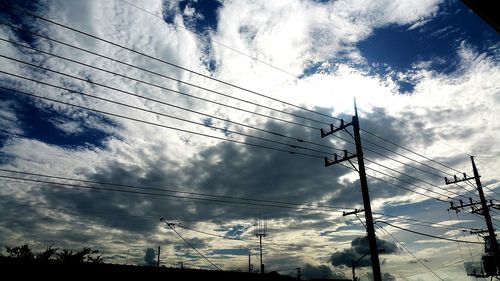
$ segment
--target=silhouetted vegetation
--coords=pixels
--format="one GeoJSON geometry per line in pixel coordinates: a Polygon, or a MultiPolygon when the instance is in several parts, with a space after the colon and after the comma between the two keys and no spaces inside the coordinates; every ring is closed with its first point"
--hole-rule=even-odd
{"type": "Polygon", "coordinates": [[[26,244],[21,246],[11,247],[5,246],[5,253],[0,253],[1,257],[18,259],[23,260],[30,260],[47,261],[52,260],[61,262],[66,263],[80,263],[84,262],[95,263],[102,263],[102,255],[98,255],[100,251],[96,250],[92,250],[91,248],[84,248],[80,251],[74,252],[71,250],[64,249],[60,250],[51,246],[48,247],[43,251],[38,252],[33,250],[26,244]]]}
{"type": "Polygon", "coordinates": [[[93,250],[89,248],[83,248],[81,251],[75,252],[68,250],[55,248],[51,245],[42,251],[34,251],[27,245],[12,247],[6,247],[0,254],[0,267],[4,276],[15,276],[20,279],[27,278],[32,278],[34,272],[38,278],[46,278],[54,279],[54,276],[65,277],[69,276],[87,279],[108,276],[115,278],[131,278],[131,277],[143,279],[152,278],[159,278],[171,280],[212,280],[221,281],[225,280],[230,281],[236,280],[241,281],[251,281],[255,280],[270,281],[292,281],[298,279],[288,276],[281,275],[276,272],[270,272],[265,274],[195,269],[143,266],[110,264],[104,263],[102,257],[97,250],[93,250]]]}

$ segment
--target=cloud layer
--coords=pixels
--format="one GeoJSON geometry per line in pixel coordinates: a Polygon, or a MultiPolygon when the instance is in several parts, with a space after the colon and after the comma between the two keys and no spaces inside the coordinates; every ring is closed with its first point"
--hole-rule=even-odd
{"type": "MultiPolygon", "coordinates": [[[[353,261],[365,253],[363,227],[355,218],[343,217],[340,213],[362,207],[358,177],[349,164],[324,168],[322,157],[354,150],[349,133],[321,139],[318,130],[338,121],[243,91],[57,26],[31,17],[8,13],[7,7],[1,14],[9,23],[102,55],[101,57],[1,25],[0,37],[93,66],[92,68],[2,41],[0,70],[144,109],[137,110],[1,73],[1,86],[157,124],[192,131],[188,133],[93,112],[1,90],[0,105],[1,128],[0,133],[1,168],[83,180],[79,182],[1,172],[6,177],[0,192],[2,205],[0,237],[7,246],[22,241],[40,246],[58,243],[63,247],[93,246],[103,250],[113,262],[144,263],[144,249],[161,245],[176,256],[164,262],[169,265],[181,260],[192,266],[208,267],[159,221],[160,216],[215,236],[178,228],[182,235],[210,255],[224,258],[228,269],[246,267],[247,251],[256,257],[258,242],[252,232],[253,218],[267,216],[270,234],[265,240],[266,268],[288,273],[291,265],[305,265],[304,276],[342,276],[353,261]],[[77,77],[72,78],[26,64],[28,63],[77,77]],[[22,177],[44,181],[38,183],[16,180],[11,177],[22,177]],[[212,90],[206,91],[178,81],[181,80],[212,90]],[[334,272],[324,264],[332,261],[334,272]],[[238,238],[226,241],[217,236],[238,238]]],[[[385,72],[370,64],[357,44],[371,39],[378,30],[393,26],[415,33],[449,11],[441,1],[400,2],[388,1],[224,1],[208,12],[195,1],[151,1],[136,3],[154,16],[121,1],[39,1],[23,7],[39,15],[206,75],[349,121],[352,114],[352,97],[357,96],[372,204],[375,211],[455,225],[446,212],[447,204],[434,200],[468,194],[465,187],[448,186],[442,190],[444,176],[471,169],[467,154],[476,155],[486,185],[494,189],[498,180],[496,142],[500,138],[498,124],[500,68],[492,52],[459,36],[457,48],[449,50],[458,58],[456,70],[446,73],[432,67],[434,62],[416,60],[409,69],[386,68],[385,72]],[[401,91],[400,80],[413,84],[410,93],[401,91]]],[[[388,228],[434,268],[456,261],[443,253],[457,253],[456,247],[445,243],[437,249],[407,233],[388,228]]],[[[379,246],[389,252],[383,268],[403,280],[411,273],[410,256],[402,254],[383,232],[378,232],[379,246]]],[[[452,238],[456,233],[433,228],[423,230],[452,238]]],[[[439,272],[455,278],[456,268],[447,267],[439,272]]],[[[405,219],[396,223],[407,228],[418,227],[405,219]]],[[[486,42],[490,49],[498,48],[498,42],[486,42]]],[[[481,225],[475,218],[468,226],[481,225]]],[[[417,277],[426,278],[425,268],[417,277]]],[[[368,266],[368,257],[359,266],[368,266]]]]}

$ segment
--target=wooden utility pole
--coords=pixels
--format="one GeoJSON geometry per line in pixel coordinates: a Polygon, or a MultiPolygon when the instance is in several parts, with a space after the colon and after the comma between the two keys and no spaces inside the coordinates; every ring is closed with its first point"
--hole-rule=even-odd
{"type": "Polygon", "coordinates": [[[454,205],[452,201],[450,209],[458,212],[458,209],[469,207],[472,207],[472,213],[476,213],[484,216],[487,230],[481,230],[475,233],[487,232],[488,234],[487,240],[489,240],[491,251],[493,253],[496,267],[493,272],[480,273],[473,272],[467,274],[472,276],[481,277],[497,276],[500,272],[500,253],[494,227],[493,226],[489,209],[491,207],[495,207],[492,202],[489,205],[484,194],[482,185],[478,171],[474,161],[474,157],[470,156],[471,159],[474,176],[469,178],[464,172],[463,174],[463,178],[459,178],[455,174],[452,180],[445,177],[445,182],[447,185],[474,179],[476,183],[476,187],[478,191],[480,202],[474,202],[470,197],[470,203],[464,204],[462,200],[460,200],[460,205],[454,205]]]}
{"type": "Polygon", "coordinates": [[[330,132],[325,133],[323,129],[321,129],[321,138],[341,130],[347,130],[347,127],[352,126],[354,133],[353,139],[354,137],[356,148],[356,155],[348,155],[347,151],[344,151],[344,155],[340,156],[334,154],[334,159],[330,160],[325,157],[325,166],[329,166],[344,161],[349,161],[353,158],[357,158],[358,164],[357,170],[359,174],[363,201],[367,233],[371,258],[373,275],[374,281],[382,281],[381,272],[377,246],[373,219],[369,193],[363,155],[363,152],[360,133],[360,128],[356,103],[354,104],[355,114],[352,118],[351,122],[347,123],[342,119],[340,120],[341,124],[336,129],[333,124],[330,127],[330,132]]]}
{"type": "Polygon", "coordinates": [[[158,247],[157,261],[157,265],[158,269],[160,266],[160,251],[161,249],[159,245],[158,247]]]}
{"type": "Polygon", "coordinates": [[[248,272],[251,273],[252,273],[253,269],[251,262],[251,255],[249,252],[248,257],[248,272]]]}

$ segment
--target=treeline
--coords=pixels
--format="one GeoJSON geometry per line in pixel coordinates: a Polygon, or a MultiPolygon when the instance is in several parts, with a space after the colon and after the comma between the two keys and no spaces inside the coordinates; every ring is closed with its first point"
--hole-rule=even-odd
{"type": "Polygon", "coordinates": [[[5,251],[0,251],[0,258],[15,259],[26,261],[56,261],[66,263],[103,263],[102,255],[100,255],[98,250],[92,250],[91,248],[85,247],[80,251],[74,252],[71,250],[55,248],[51,245],[42,251],[35,251],[30,248],[29,245],[25,244],[20,246],[12,247],[5,246],[5,251]]]}

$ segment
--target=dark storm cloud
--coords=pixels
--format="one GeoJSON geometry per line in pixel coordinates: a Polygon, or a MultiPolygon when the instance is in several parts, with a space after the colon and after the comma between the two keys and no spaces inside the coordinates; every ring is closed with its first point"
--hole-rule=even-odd
{"type": "Polygon", "coordinates": [[[306,278],[307,279],[328,279],[339,278],[343,278],[347,277],[342,273],[341,273],[332,272],[331,270],[328,266],[324,265],[315,266],[310,264],[306,264],[302,269],[302,276],[306,278]]]}
{"type": "MultiPolygon", "coordinates": [[[[174,160],[166,157],[159,157],[155,159],[147,159],[146,154],[160,155],[165,148],[161,145],[149,147],[144,158],[146,165],[136,166],[113,163],[99,167],[96,171],[80,171],[90,180],[103,182],[160,188],[182,188],[186,191],[192,191],[209,194],[302,203],[316,200],[331,192],[331,181],[347,171],[336,169],[325,171],[322,160],[296,156],[284,153],[239,146],[231,143],[220,143],[198,154],[188,165],[181,165],[174,160]]],[[[180,199],[170,200],[163,200],[127,194],[106,192],[79,192],[77,197],[74,193],[58,189],[49,189],[45,196],[52,204],[63,203],[79,208],[131,215],[158,213],[171,218],[191,218],[203,220],[213,220],[218,219],[217,213],[224,213],[223,220],[246,218],[250,219],[265,213],[269,218],[289,217],[290,209],[264,208],[257,206],[230,205],[210,202],[206,204],[180,199]],[[185,207],[190,207],[189,213],[185,207]]],[[[137,218],[121,220],[104,218],[95,219],[111,226],[136,231],[151,231],[158,223],[137,218]]],[[[304,135],[303,130],[298,127],[282,131],[291,135],[304,135]]],[[[275,124],[269,122],[266,128],[274,128],[275,124]]],[[[317,219],[322,216],[315,214],[310,216],[317,219]]],[[[304,218],[308,218],[308,213],[303,213],[304,218]]],[[[119,189],[131,189],[119,187],[119,189]]]]}
{"type": "MultiPolygon", "coordinates": [[[[111,162],[100,166],[91,171],[80,169],[80,174],[93,181],[166,189],[174,189],[216,195],[290,202],[304,203],[331,198],[327,204],[350,209],[360,206],[361,198],[358,181],[352,182],[339,182],[337,178],[352,171],[336,165],[325,168],[322,160],[308,157],[244,146],[226,142],[221,142],[202,151],[191,159],[188,164],[182,164],[164,154],[166,147],[162,144],[152,145],[137,151],[145,164],[139,165],[127,165],[111,162]]],[[[294,219],[297,225],[304,227],[302,220],[317,220],[306,227],[313,229],[326,229],[331,226],[331,222],[326,223],[322,220],[328,213],[305,211],[292,211],[288,209],[197,201],[148,195],[147,196],[114,192],[91,192],[76,189],[46,188],[41,192],[51,205],[71,207],[80,209],[134,216],[154,216],[172,219],[188,219],[223,222],[233,219],[244,219],[250,221],[265,214],[268,218],[287,218],[293,226],[294,219]]],[[[139,217],[119,219],[107,216],[97,217],[89,213],[81,215],[100,223],[109,226],[145,234],[154,230],[159,222],[155,220],[147,220],[139,217]]],[[[330,138],[321,139],[318,131],[297,126],[284,126],[270,120],[263,127],[268,130],[320,143],[329,144],[330,138]]],[[[406,137],[397,126],[387,126],[376,113],[362,119],[363,127],[397,141],[404,141],[406,137]]],[[[379,182],[370,182],[370,190],[373,198],[389,198],[399,195],[405,195],[407,191],[387,186],[379,182]]],[[[247,138],[245,142],[270,146],[270,143],[247,138]]],[[[274,139],[303,146],[307,144],[276,138],[274,139]]],[[[312,125],[318,125],[296,117],[294,121],[312,125]]],[[[319,153],[296,149],[295,151],[325,156],[319,153]]],[[[112,188],[138,191],[132,188],[105,186],[112,188]]],[[[274,146],[281,149],[294,150],[294,148],[274,146]]],[[[149,192],[167,194],[160,191],[148,191],[149,192]]],[[[267,134],[261,137],[274,138],[267,134]]],[[[295,114],[305,115],[302,111],[295,114]]],[[[409,174],[413,172],[402,170],[409,174]]]]}
{"type": "MultiPolygon", "coordinates": [[[[367,236],[363,237],[358,237],[353,240],[352,239],[351,248],[345,249],[339,252],[333,253],[330,261],[333,266],[342,266],[351,267],[352,263],[356,261],[364,255],[370,253],[367,236]]],[[[391,242],[381,239],[377,239],[377,245],[379,249],[383,249],[385,250],[383,254],[396,254],[400,252],[400,250],[397,245],[391,242]]],[[[358,262],[358,267],[371,266],[371,261],[369,256],[367,256],[358,262]]]]}
{"type": "MultiPolygon", "coordinates": [[[[403,112],[397,117],[391,117],[385,109],[381,108],[374,108],[372,113],[367,113],[361,120],[361,129],[375,134],[385,139],[414,151],[421,151],[420,147],[424,147],[432,145],[440,140],[467,139],[475,131],[480,132],[480,129],[462,130],[457,130],[451,127],[447,130],[443,130],[440,126],[448,120],[453,120],[457,116],[466,119],[472,114],[469,110],[462,110],[458,108],[452,111],[443,107],[433,107],[431,108],[423,108],[425,113],[416,113],[409,110],[403,112]],[[441,128],[438,132],[435,128],[441,128]]],[[[365,132],[366,133],[362,133],[364,152],[365,157],[374,160],[385,160],[386,158],[379,155],[380,153],[394,158],[399,156],[394,153],[399,153],[419,162],[410,161],[410,164],[426,171],[436,173],[437,171],[427,166],[431,166],[443,171],[452,172],[446,167],[424,158],[365,132]],[[382,149],[376,145],[382,146],[388,149],[382,149]]],[[[450,155],[446,154],[444,155],[435,155],[431,158],[436,161],[452,167],[462,166],[462,163],[468,159],[465,154],[458,154],[450,155]]],[[[408,171],[415,174],[417,170],[411,169],[408,171]]],[[[393,165],[399,165],[395,161],[393,165]]],[[[409,159],[404,158],[405,162],[409,159]]]]}
{"type": "Polygon", "coordinates": [[[156,254],[154,249],[152,248],[147,248],[145,252],[144,261],[148,266],[154,266],[156,263],[156,254]]]}
{"type": "MultiPolygon", "coordinates": [[[[0,237],[4,243],[14,245],[19,242],[8,240],[10,233],[23,233],[23,241],[35,241],[41,245],[55,245],[71,249],[80,248],[82,244],[91,246],[106,239],[109,234],[106,230],[99,231],[96,227],[96,218],[93,216],[79,216],[79,213],[63,210],[64,206],[59,206],[47,209],[38,207],[46,205],[45,202],[26,202],[26,200],[22,200],[21,204],[2,205],[2,213],[0,216],[5,223],[4,225],[0,226],[0,237]],[[73,216],[77,215],[78,218],[72,217],[70,226],[67,225],[68,215],[73,216]],[[14,220],[8,220],[5,218],[17,218],[14,220]],[[65,211],[67,215],[61,215],[65,211]]],[[[3,200],[13,202],[15,199],[3,194],[3,200]]],[[[123,241],[132,237],[128,234],[125,234],[120,237],[123,241]]],[[[132,239],[136,240],[137,236],[133,235],[132,239]]],[[[113,244],[118,244],[118,241],[113,241],[113,244]]],[[[98,249],[103,250],[99,245],[98,249]]]]}

